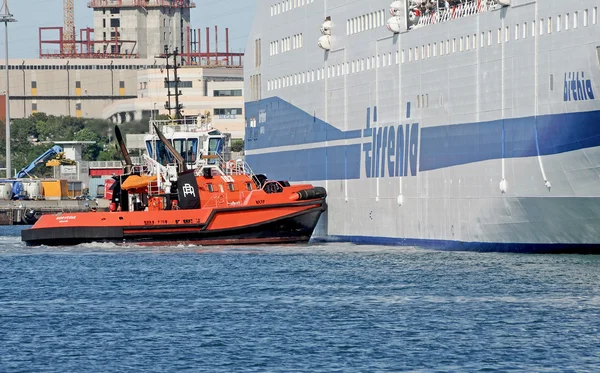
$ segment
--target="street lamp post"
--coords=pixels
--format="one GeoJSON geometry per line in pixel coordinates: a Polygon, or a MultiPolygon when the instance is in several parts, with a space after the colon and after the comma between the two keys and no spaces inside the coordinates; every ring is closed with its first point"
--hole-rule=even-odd
{"type": "Polygon", "coordinates": [[[8,7],[7,0],[4,0],[0,11],[4,11],[0,16],[0,23],[5,23],[5,60],[6,82],[6,121],[5,125],[6,129],[6,174],[7,178],[12,178],[11,146],[10,125],[11,121],[10,116],[10,104],[9,81],[9,67],[8,54],[9,50],[8,43],[8,23],[12,22],[16,22],[16,20],[10,12],[8,7]]]}

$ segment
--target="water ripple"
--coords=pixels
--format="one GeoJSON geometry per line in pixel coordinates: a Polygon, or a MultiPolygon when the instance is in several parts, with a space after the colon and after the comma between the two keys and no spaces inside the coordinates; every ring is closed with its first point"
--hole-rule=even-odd
{"type": "Polygon", "coordinates": [[[124,371],[231,372],[390,372],[395,371],[440,372],[531,371],[543,372],[596,371],[600,363],[600,283],[599,258],[594,256],[449,253],[410,248],[321,244],[296,246],[216,247],[182,246],[159,248],[97,244],[65,248],[24,248],[16,231],[0,231],[0,300],[0,372],[120,372],[124,371]]]}

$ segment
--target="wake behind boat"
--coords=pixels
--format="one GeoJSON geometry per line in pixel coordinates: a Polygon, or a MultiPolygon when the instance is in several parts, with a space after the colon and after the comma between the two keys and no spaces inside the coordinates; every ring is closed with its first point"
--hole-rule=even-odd
{"type": "Polygon", "coordinates": [[[125,174],[116,178],[110,212],[90,212],[42,216],[32,228],[22,231],[22,240],[28,245],[72,245],[90,242],[105,242],[151,244],[178,243],[205,244],[252,244],[308,242],[322,212],[326,210],[326,189],[308,184],[291,185],[286,181],[269,180],[263,175],[256,175],[244,161],[224,160],[222,150],[223,135],[218,130],[189,127],[172,132],[168,140],[156,126],[147,140],[149,154],[145,165],[133,165],[117,128],[117,137],[126,163],[125,174]],[[173,147],[182,142],[192,150],[186,158],[173,147]],[[172,163],[160,164],[161,158],[172,163]]]}

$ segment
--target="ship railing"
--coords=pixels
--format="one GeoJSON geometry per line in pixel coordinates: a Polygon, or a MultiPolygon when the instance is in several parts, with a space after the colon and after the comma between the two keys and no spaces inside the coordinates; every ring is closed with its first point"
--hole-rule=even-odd
{"type": "Polygon", "coordinates": [[[249,164],[243,159],[240,158],[236,159],[231,159],[227,160],[219,155],[220,159],[219,159],[223,172],[227,175],[247,175],[251,177],[255,174],[249,164]]]}
{"type": "Polygon", "coordinates": [[[500,7],[496,0],[476,0],[472,1],[469,1],[453,6],[448,9],[443,9],[441,8],[434,12],[428,14],[422,15],[416,25],[412,26],[415,28],[426,26],[437,23],[441,23],[456,19],[470,16],[486,12],[500,7]]]}
{"type": "Polygon", "coordinates": [[[157,126],[162,133],[169,134],[175,132],[186,132],[209,131],[214,129],[211,121],[201,119],[199,122],[197,117],[187,117],[182,119],[164,120],[150,120],[150,133],[153,134],[155,133],[153,125],[157,126]]]}

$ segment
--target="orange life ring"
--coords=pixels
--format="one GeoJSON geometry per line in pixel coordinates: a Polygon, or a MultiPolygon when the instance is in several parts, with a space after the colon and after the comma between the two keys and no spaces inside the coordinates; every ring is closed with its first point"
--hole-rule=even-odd
{"type": "Polygon", "coordinates": [[[236,166],[236,161],[234,160],[229,160],[227,163],[227,168],[232,169],[234,169],[236,166]]]}

